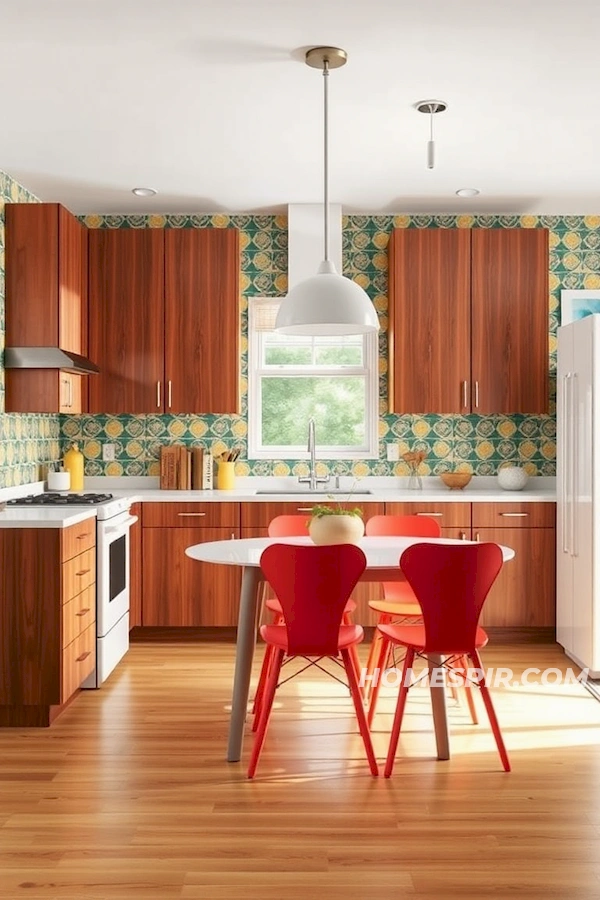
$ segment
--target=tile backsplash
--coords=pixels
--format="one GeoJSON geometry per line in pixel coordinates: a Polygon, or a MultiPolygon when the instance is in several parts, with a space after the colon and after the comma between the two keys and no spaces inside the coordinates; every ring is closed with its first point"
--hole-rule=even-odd
{"type": "MultiPolygon", "coordinates": [[[[45,477],[48,465],[58,460],[60,448],[60,424],[58,415],[5,414],[4,368],[0,366],[0,488],[14,486],[39,480],[45,477]]],[[[4,208],[7,202],[39,202],[37,198],[12,178],[0,171],[0,350],[4,350],[5,320],[4,316],[5,270],[4,208]]]]}
{"type": "MultiPolygon", "coordinates": [[[[386,461],[386,443],[397,442],[403,450],[424,449],[427,455],[422,470],[424,474],[460,467],[481,475],[493,475],[504,460],[521,461],[531,474],[554,475],[556,446],[555,397],[556,331],[558,326],[561,289],[600,288],[600,216],[502,216],[352,215],[343,217],[344,273],[358,281],[371,296],[380,317],[380,407],[379,430],[380,452],[378,460],[319,460],[320,471],[340,474],[371,475],[407,474],[405,464],[386,461]],[[467,228],[546,227],[550,232],[550,272],[549,315],[551,391],[549,415],[525,416],[389,415],[387,409],[387,247],[391,228],[463,227],[467,228]]],[[[16,484],[37,477],[48,462],[54,461],[72,439],[80,441],[86,458],[86,475],[157,475],[160,445],[173,442],[201,445],[217,452],[231,446],[247,447],[247,299],[252,296],[283,296],[287,288],[287,218],[279,215],[220,215],[81,216],[88,228],[191,227],[237,227],[241,234],[242,342],[241,378],[242,412],[241,416],[189,415],[183,416],[130,415],[32,416],[3,414],[0,419],[0,484],[16,484]],[[116,444],[115,461],[102,462],[102,443],[116,444]]],[[[294,475],[306,472],[306,460],[248,460],[243,452],[235,467],[238,475],[294,475]]],[[[1,201],[37,201],[28,191],[0,172],[1,201]]],[[[3,296],[4,240],[0,228],[0,291],[3,296]]],[[[0,373],[0,400],[3,405],[3,373],[0,373]]]]}

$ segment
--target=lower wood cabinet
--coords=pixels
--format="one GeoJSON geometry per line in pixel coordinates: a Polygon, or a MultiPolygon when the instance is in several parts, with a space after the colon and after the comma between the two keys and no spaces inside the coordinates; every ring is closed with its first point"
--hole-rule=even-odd
{"type": "Polygon", "coordinates": [[[142,545],[143,564],[142,587],[143,591],[142,612],[142,626],[167,627],[228,627],[237,625],[241,576],[241,568],[233,566],[222,566],[193,560],[184,553],[187,548],[198,543],[226,540],[239,537],[240,503],[144,503],[142,545]]]}
{"type": "Polygon", "coordinates": [[[0,726],[47,726],[93,670],[96,664],[95,587],[95,519],[91,518],[70,528],[54,529],[36,528],[0,529],[0,726]]]}

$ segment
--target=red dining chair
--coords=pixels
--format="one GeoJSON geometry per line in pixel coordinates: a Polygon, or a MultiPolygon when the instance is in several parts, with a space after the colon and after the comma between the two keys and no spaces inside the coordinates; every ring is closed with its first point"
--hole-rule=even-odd
{"type": "MultiPolygon", "coordinates": [[[[268,525],[268,537],[286,537],[309,536],[307,515],[284,514],[273,518],[268,525]]],[[[258,714],[270,663],[273,653],[273,648],[266,647],[254,701],[253,712],[256,718],[258,714]]],[[[280,602],[276,597],[268,597],[268,582],[263,582],[262,605],[273,614],[272,624],[283,624],[283,612],[280,602]]],[[[352,600],[348,600],[344,612],[344,624],[353,624],[350,617],[356,608],[356,603],[352,600]]],[[[355,645],[351,650],[357,676],[360,670],[360,663],[355,645]]],[[[254,731],[258,721],[255,717],[254,731]]]]}
{"type": "Polygon", "coordinates": [[[254,777],[264,742],[284,658],[304,657],[312,665],[324,658],[341,659],[347,678],[361,735],[372,775],[378,775],[378,770],[356,676],[349,650],[364,638],[361,626],[341,624],[345,607],[352,591],[366,567],[366,559],[361,549],[354,545],[303,546],[286,544],[272,544],[263,551],[260,562],[261,569],[276,593],[283,610],[284,624],[261,626],[261,636],[274,651],[266,685],[248,771],[248,778],[254,777]]]}
{"type": "MultiPolygon", "coordinates": [[[[504,770],[510,772],[510,764],[483,671],[479,652],[488,642],[487,633],[477,625],[484,602],[503,564],[501,547],[493,543],[446,545],[419,543],[405,549],[400,560],[400,567],[418,599],[422,611],[423,625],[401,625],[385,624],[378,627],[383,636],[379,659],[381,663],[386,659],[390,644],[404,647],[406,652],[384,775],[391,777],[415,656],[426,658],[430,653],[444,657],[444,666],[451,666],[454,661],[465,659],[471,667],[469,673],[482,695],[504,770]]],[[[372,706],[377,700],[379,681],[372,694],[372,706]]]]}
{"type": "MultiPolygon", "coordinates": [[[[383,599],[368,601],[369,608],[378,614],[377,624],[388,624],[399,619],[413,621],[421,618],[421,609],[408,581],[404,580],[382,583],[383,599]]],[[[393,536],[440,537],[441,531],[438,521],[432,517],[417,515],[375,515],[366,520],[365,535],[378,537],[393,536]]],[[[364,699],[368,701],[370,697],[373,673],[381,645],[381,634],[376,628],[372,640],[366,668],[366,676],[362,690],[364,699]]]]}

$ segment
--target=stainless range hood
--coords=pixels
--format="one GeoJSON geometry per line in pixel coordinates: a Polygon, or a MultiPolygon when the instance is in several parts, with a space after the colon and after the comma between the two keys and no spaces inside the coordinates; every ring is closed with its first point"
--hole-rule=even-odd
{"type": "Polygon", "coordinates": [[[72,373],[85,375],[97,374],[101,371],[93,362],[78,354],[55,347],[36,347],[14,347],[6,348],[4,352],[4,365],[6,369],[57,369],[72,373]]]}

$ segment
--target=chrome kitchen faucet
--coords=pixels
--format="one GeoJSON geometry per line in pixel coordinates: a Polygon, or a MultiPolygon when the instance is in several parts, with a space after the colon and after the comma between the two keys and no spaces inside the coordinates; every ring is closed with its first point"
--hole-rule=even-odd
{"type": "Polygon", "coordinates": [[[318,477],[316,473],[316,446],[315,423],[314,418],[310,417],[308,421],[308,442],[307,449],[310,455],[309,470],[309,476],[297,478],[299,483],[308,483],[310,491],[316,491],[319,484],[327,484],[330,480],[330,476],[318,477]]]}

